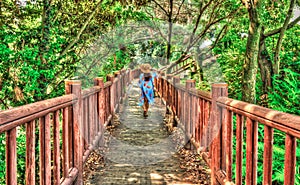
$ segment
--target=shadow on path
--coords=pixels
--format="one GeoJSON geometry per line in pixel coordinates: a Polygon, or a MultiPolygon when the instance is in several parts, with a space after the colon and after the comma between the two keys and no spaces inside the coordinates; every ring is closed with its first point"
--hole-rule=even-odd
{"type": "Polygon", "coordinates": [[[171,184],[194,184],[195,176],[204,175],[207,179],[203,179],[203,183],[197,180],[197,184],[209,184],[206,168],[202,167],[205,163],[195,155],[189,157],[194,159],[193,165],[197,165],[192,167],[187,167],[187,165],[182,165],[182,162],[186,163],[185,159],[186,155],[183,154],[182,148],[185,144],[183,131],[178,129],[171,133],[167,132],[164,119],[165,115],[165,107],[161,102],[159,98],[155,98],[155,104],[150,106],[148,118],[143,118],[142,108],[138,106],[139,90],[136,80],[127,88],[127,95],[120,107],[120,111],[115,117],[114,124],[106,129],[105,136],[105,143],[90,155],[85,169],[89,168],[89,172],[84,175],[89,177],[86,177],[85,184],[97,184],[101,185],[120,184],[142,184],[148,185],[152,184],[156,185],[171,184]],[[188,173],[188,168],[195,168],[194,174],[188,173]]]}

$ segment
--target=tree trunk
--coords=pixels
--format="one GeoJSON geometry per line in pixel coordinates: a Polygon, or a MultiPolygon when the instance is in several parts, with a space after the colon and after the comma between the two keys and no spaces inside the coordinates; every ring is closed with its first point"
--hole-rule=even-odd
{"type": "Polygon", "coordinates": [[[273,72],[272,63],[271,58],[267,50],[265,43],[265,39],[261,39],[260,44],[259,51],[259,55],[258,62],[260,70],[261,77],[263,84],[263,94],[267,94],[269,91],[269,89],[272,89],[272,77],[274,73],[273,72]]]}
{"type": "Polygon", "coordinates": [[[168,22],[169,26],[168,31],[167,49],[166,58],[166,62],[168,66],[170,64],[171,48],[172,33],[173,23],[172,17],[173,15],[173,0],[170,0],[169,2],[170,4],[168,16],[168,22]]]}
{"type": "Polygon", "coordinates": [[[248,8],[248,12],[250,21],[247,44],[246,52],[245,61],[243,68],[243,77],[242,88],[243,90],[242,95],[242,100],[251,103],[256,103],[256,92],[255,88],[256,84],[256,78],[258,66],[258,55],[260,36],[262,27],[260,23],[258,18],[259,14],[258,9],[259,11],[259,7],[260,1],[250,0],[246,6],[248,8]]]}
{"type": "Polygon", "coordinates": [[[167,46],[166,57],[166,64],[169,65],[170,63],[171,50],[171,46],[172,32],[172,22],[169,22],[169,28],[168,33],[169,31],[168,36],[167,46]]]}

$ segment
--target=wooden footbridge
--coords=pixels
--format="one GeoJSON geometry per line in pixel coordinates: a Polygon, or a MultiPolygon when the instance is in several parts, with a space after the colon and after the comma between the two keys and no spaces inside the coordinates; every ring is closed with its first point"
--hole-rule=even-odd
{"type": "MultiPolygon", "coordinates": [[[[185,85],[181,84],[179,77],[165,74],[158,70],[159,76],[155,81],[156,89],[174,120],[174,125],[183,129],[186,136],[211,169],[211,184],[243,184],[252,185],[257,184],[257,176],[263,176],[263,185],[272,184],[272,159],[274,129],[285,133],[284,178],[284,185],[291,185],[295,183],[296,147],[296,140],[300,138],[300,117],[293,115],[272,110],[255,105],[232,99],[227,97],[227,85],[222,83],[212,85],[211,92],[195,90],[195,80],[186,80],[185,85]],[[257,174],[258,148],[258,140],[264,141],[263,158],[263,174],[257,174]],[[264,128],[264,135],[258,134],[258,128],[261,124],[264,128]],[[242,174],[244,165],[246,168],[245,175],[242,174]],[[235,150],[232,149],[235,143],[235,150]],[[246,162],[242,162],[246,157],[246,162]]],[[[114,115],[119,109],[120,103],[125,94],[125,87],[140,74],[140,70],[122,70],[112,75],[108,75],[105,83],[103,78],[95,78],[93,87],[82,90],[80,81],[70,80],[65,80],[65,89],[66,95],[0,112],[0,134],[6,134],[6,185],[17,185],[18,156],[17,140],[19,127],[26,127],[26,171],[25,180],[27,185],[38,184],[44,185],[55,184],[83,184],[83,167],[91,152],[98,147],[103,140],[105,127],[113,121],[114,115]]]]}

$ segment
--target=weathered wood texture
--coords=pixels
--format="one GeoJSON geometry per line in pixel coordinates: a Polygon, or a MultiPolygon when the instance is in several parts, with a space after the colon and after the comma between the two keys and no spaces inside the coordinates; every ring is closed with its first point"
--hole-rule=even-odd
{"type": "Polygon", "coordinates": [[[6,133],[6,184],[13,185],[17,185],[17,147],[16,143],[17,135],[17,130],[19,126],[26,125],[26,152],[25,156],[26,161],[25,182],[27,185],[36,184],[46,185],[51,184],[82,184],[82,175],[83,165],[91,151],[95,147],[100,143],[103,135],[105,125],[109,124],[112,119],[114,111],[117,110],[119,102],[125,94],[125,86],[134,78],[139,77],[140,70],[122,70],[114,75],[111,80],[104,83],[102,78],[94,78],[94,87],[92,87],[81,91],[81,82],[74,80],[65,80],[65,91],[66,95],[59,97],[34,103],[0,112],[0,133],[6,133]],[[39,152],[35,151],[36,141],[40,147],[39,152]],[[40,171],[36,174],[37,164],[40,171]],[[36,162],[37,157],[39,160],[38,164],[36,162]],[[62,141],[62,145],[60,147],[60,141],[62,141]]]}
{"type": "Polygon", "coordinates": [[[188,80],[185,86],[180,83],[180,77],[168,75],[165,76],[164,72],[159,72],[160,76],[156,81],[155,85],[158,93],[170,108],[178,125],[184,128],[187,136],[211,168],[212,172],[212,184],[221,184],[232,183],[232,176],[235,165],[235,184],[257,184],[258,125],[263,124],[265,128],[264,131],[263,180],[263,184],[272,184],[272,166],[273,132],[274,129],[282,131],[286,134],[285,163],[285,168],[284,172],[285,176],[285,184],[294,184],[295,180],[296,148],[296,142],[300,137],[300,116],[293,115],[269,109],[259,106],[228,98],[225,91],[218,89],[219,84],[214,84],[212,88],[212,93],[197,90],[189,85],[190,81],[188,80]],[[233,141],[235,137],[236,143],[235,163],[233,163],[233,141]],[[244,164],[246,167],[246,176],[241,175],[244,164]],[[243,159],[246,155],[246,163],[243,164],[243,159]],[[233,123],[237,129],[233,132],[233,123]],[[243,143],[246,143],[246,148],[243,148],[243,143]],[[236,119],[233,119],[235,115],[236,119]]]}

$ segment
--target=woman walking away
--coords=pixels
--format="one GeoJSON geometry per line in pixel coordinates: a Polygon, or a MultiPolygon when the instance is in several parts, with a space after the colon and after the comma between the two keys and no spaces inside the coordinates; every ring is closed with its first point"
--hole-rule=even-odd
{"type": "Polygon", "coordinates": [[[151,72],[151,66],[148,64],[142,64],[140,67],[142,73],[139,78],[139,85],[141,89],[141,93],[139,101],[139,105],[143,107],[144,115],[144,117],[147,117],[148,115],[149,104],[153,104],[154,102],[154,85],[153,78],[154,78],[151,72]]]}

